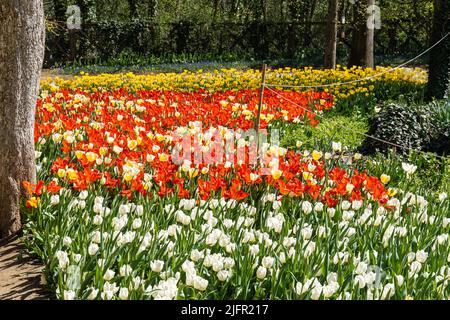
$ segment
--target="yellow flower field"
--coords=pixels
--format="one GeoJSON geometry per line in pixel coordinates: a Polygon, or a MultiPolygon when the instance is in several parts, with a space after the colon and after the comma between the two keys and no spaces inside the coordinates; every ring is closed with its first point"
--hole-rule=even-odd
{"type": "MultiPolygon", "coordinates": [[[[205,72],[201,70],[194,72],[186,71],[179,73],[159,73],[143,75],[128,73],[89,75],[83,73],[73,79],[65,79],[59,78],[43,80],[41,85],[44,90],[57,91],[61,89],[79,89],[89,91],[96,91],[102,88],[109,90],[116,90],[121,88],[132,91],[147,90],[170,90],[193,91],[203,89],[209,91],[255,89],[261,87],[261,71],[252,69],[247,70],[227,69],[223,69],[210,72],[205,72]]],[[[336,70],[321,70],[308,67],[301,69],[288,68],[267,70],[267,83],[274,85],[315,86],[334,83],[339,83],[372,77],[378,74],[383,74],[372,79],[365,81],[323,88],[324,91],[332,93],[338,99],[345,99],[354,95],[371,91],[379,84],[385,86],[401,86],[405,85],[422,86],[427,82],[427,72],[419,68],[400,68],[388,73],[390,67],[378,67],[374,69],[365,69],[356,67],[348,68],[339,66],[336,70]]],[[[297,90],[308,90],[308,88],[300,88],[297,90]]]]}

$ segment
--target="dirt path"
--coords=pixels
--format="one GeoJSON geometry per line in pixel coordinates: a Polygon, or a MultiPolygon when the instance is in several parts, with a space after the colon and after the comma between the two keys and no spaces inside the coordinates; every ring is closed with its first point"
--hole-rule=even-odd
{"type": "Polygon", "coordinates": [[[0,300],[32,300],[45,299],[45,293],[41,285],[41,275],[42,265],[41,265],[23,253],[23,246],[19,238],[17,237],[5,243],[0,243],[0,300]]]}
{"type": "Polygon", "coordinates": [[[58,69],[42,69],[41,74],[41,80],[43,80],[49,78],[53,78],[57,77],[65,79],[71,79],[74,77],[71,75],[64,74],[58,69]]]}

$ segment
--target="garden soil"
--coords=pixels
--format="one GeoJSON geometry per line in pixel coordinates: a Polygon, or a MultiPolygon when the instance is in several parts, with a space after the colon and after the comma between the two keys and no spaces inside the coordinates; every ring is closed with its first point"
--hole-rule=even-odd
{"type": "Polygon", "coordinates": [[[43,266],[35,260],[26,255],[20,238],[16,237],[6,242],[0,242],[0,300],[36,300],[47,299],[41,281],[42,270],[43,266]]]}

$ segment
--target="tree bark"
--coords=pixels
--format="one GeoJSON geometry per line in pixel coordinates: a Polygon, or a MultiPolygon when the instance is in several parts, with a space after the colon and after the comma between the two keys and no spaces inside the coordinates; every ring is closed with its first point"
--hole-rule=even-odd
{"type": "Polygon", "coordinates": [[[29,0],[25,1],[11,0],[1,0],[0,5],[0,65],[0,208],[0,238],[16,233],[21,227],[20,213],[19,209],[21,196],[26,196],[26,192],[22,185],[23,181],[35,182],[36,178],[34,143],[34,125],[36,102],[44,53],[44,13],[42,0],[29,0]]]}
{"type": "Polygon", "coordinates": [[[367,30],[365,10],[365,0],[358,0],[353,6],[353,17],[352,30],[351,51],[348,66],[363,66],[365,57],[366,47],[366,30],[367,30]]]}
{"type": "MultiPolygon", "coordinates": [[[[429,79],[426,91],[425,98],[428,100],[432,100],[433,98],[440,99],[444,98],[446,94],[449,95],[450,85],[450,35],[445,40],[431,50],[430,54],[429,71],[429,79]]],[[[447,0],[434,0],[434,15],[432,33],[430,41],[432,46],[436,43],[450,31],[450,2],[447,0]]]]}
{"type": "Polygon", "coordinates": [[[337,40],[337,34],[338,12],[338,0],[328,0],[327,28],[326,35],[326,45],[324,59],[324,68],[335,69],[336,67],[336,62],[337,40]]]}
{"type": "MultiPolygon", "coordinates": [[[[374,28],[368,28],[368,26],[366,26],[366,36],[365,55],[365,59],[364,63],[366,67],[370,68],[374,68],[374,28]]],[[[375,0],[367,0],[367,8],[374,5],[375,4],[375,0]]]]}
{"type": "Polygon", "coordinates": [[[353,12],[353,27],[351,49],[349,63],[349,67],[354,66],[359,66],[373,68],[374,66],[374,29],[368,29],[368,16],[367,11],[368,7],[374,4],[375,0],[358,0],[354,5],[353,12]]]}

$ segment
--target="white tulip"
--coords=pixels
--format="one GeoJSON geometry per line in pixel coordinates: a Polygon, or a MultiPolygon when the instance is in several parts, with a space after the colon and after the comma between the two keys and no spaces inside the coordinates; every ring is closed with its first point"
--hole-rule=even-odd
{"type": "Polygon", "coordinates": [[[317,202],[314,207],[314,211],[316,212],[320,212],[323,211],[324,206],[322,202],[317,202]]]}
{"type": "Polygon", "coordinates": [[[71,290],[65,290],[64,293],[64,300],[74,300],[76,296],[75,292],[71,290]]]}
{"type": "Polygon", "coordinates": [[[396,278],[398,286],[402,286],[404,282],[404,277],[401,275],[396,275],[396,278]]]}
{"type": "Polygon", "coordinates": [[[258,279],[262,280],[266,277],[267,273],[267,269],[264,267],[263,266],[259,266],[256,273],[258,279]]]}
{"type": "Polygon", "coordinates": [[[50,203],[51,205],[55,205],[59,204],[60,200],[60,199],[59,195],[52,195],[50,198],[50,203]]]}
{"type": "Polygon", "coordinates": [[[63,242],[64,245],[66,246],[70,246],[72,242],[72,240],[69,236],[65,236],[67,237],[64,237],[63,242]]]}
{"type": "Polygon", "coordinates": [[[150,266],[152,271],[157,273],[161,272],[164,266],[164,261],[159,260],[155,260],[150,263],[150,266]]]}
{"type": "Polygon", "coordinates": [[[402,163],[402,167],[405,172],[407,175],[407,176],[411,175],[416,171],[417,167],[418,166],[412,165],[414,164],[402,163]]]}
{"type": "Polygon", "coordinates": [[[197,276],[196,276],[194,280],[194,288],[197,290],[201,291],[205,291],[208,285],[208,280],[205,279],[201,277],[197,276]]]}
{"type": "Polygon", "coordinates": [[[97,298],[99,291],[99,290],[92,287],[88,290],[90,290],[90,293],[88,297],[87,296],[87,300],[93,300],[97,298]]]}
{"type": "Polygon", "coordinates": [[[262,266],[265,268],[269,269],[273,267],[275,259],[273,257],[269,257],[267,256],[262,259],[262,266]]]}
{"type": "Polygon", "coordinates": [[[355,280],[354,280],[358,287],[359,288],[361,289],[365,287],[366,285],[365,277],[363,275],[359,274],[355,277],[355,280]]]}
{"type": "Polygon", "coordinates": [[[128,276],[132,273],[132,269],[131,266],[127,265],[124,265],[120,267],[119,272],[122,277],[128,276]]]}
{"type": "Polygon", "coordinates": [[[88,254],[92,256],[96,254],[99,249],[98,245],[94,243],[91,243],[88,248],[88,254]]]}
{"type": "Polygon", "coordinates": [[[103,277],[104,280],[109,281],[113,279],[115,275],[115,272],[113,270],[109,269],[105,272],[105,273],[103,277]]]}
{"type": "Polygon", "coordinates": [[[303,213],[308,214],[312,212],[313,208],[312,204],[311,203],[307,201],[303,201],[302,204],[302,209],[303,213]]]}
{"type": "Polygon", "coordinates": [[[133,220],[132,227],[134,229],[139,229],[142,225],[142,220],[139,218],[137,218],[133,220]]]}
{"type": "Polygon", "coordinates": [[[229,277],[230,276],[230,272],[227,270],[220,270],[217,274],[218,279],[222,282],[226,281],[229,277]]]}
{"type": "Polygon", "coordinates": [[[127,288],[120,288],[119,294],[119,298],[122,300],[128,300],[129,292],[127,288]]]}
{"type": "Polygon", "coordinates": [[[428,254],[428,253],[423,250],[420,250],[416,252],[416,260],[421,263],[423,263],[427,260],[428,254]]]}
{"type": "Polygon", "coordinates": [[[94,216],[93,220],[93,224],[99,226],[97,225],[101,225],[103,221],[103,219],[101,215],[98,215],[94,216]]]}
{"type": "Polygon", "coordinates": [[[311,291],[311,299],[316,300],[318,300],[320,297],[321,296],[323,287],[319,286],[315,286],[311,291]]]}

